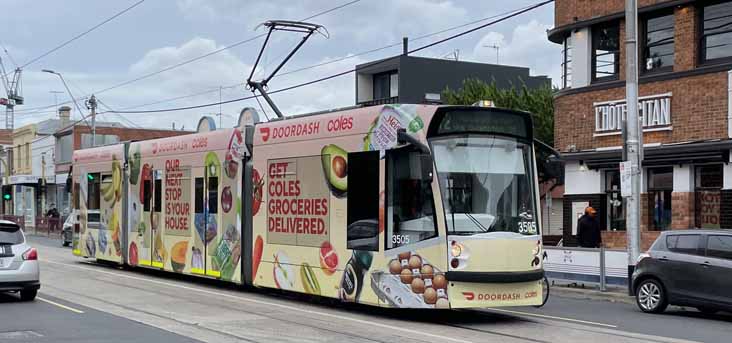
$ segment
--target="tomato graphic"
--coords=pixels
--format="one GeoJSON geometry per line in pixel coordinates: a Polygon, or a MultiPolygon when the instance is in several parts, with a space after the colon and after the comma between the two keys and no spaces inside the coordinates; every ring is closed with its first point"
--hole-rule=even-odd
{"type": "Polygon", "coordinates": [[[257,214],[261,206],[263,194],[263,187],[264,181],[259,173],[256,169],[253,169],[253,193],[252,214],[253,216],[257,214]]]}

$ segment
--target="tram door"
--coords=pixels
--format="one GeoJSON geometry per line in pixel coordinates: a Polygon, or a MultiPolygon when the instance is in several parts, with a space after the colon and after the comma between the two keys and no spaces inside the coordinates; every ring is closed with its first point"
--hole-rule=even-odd
{"type": "Polygon", "coordinates": [[[220,236],[219,232],[223,229],[220,225],[218,213],[219,205],[219,188],[220,166],[210,165],[204,169],[204,191],[205,199],[204,204],[205,232],[203,236],[204,245],[203,256],[205,275],[218,278],[221,276],[219,266],[212,263],[216,250],[220,236]]]}
{"type": "Polygon", "coordinates": [[[164,245],[164,241],[162,225],[162,170],[153,170],[152,175],[152,180],[146,181],[142,187],[146,187],[144,196],[149,197],[145,210],[150,210],[150,227],[149,234],[151,253],[151,267],[163,269],[166,258],[167,250],[164,245]]]}

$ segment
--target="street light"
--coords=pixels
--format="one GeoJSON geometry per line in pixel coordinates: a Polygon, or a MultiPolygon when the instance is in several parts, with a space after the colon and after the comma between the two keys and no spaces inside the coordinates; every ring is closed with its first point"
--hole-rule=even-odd
{"type": "Polygon", "coordinates": [[[43,69],[42,72],[48,73],[56,75],[60,78],[70,97],[80,115],[84,118],[83,112],[82,112],[80,107],[77,102],[61,74],[52,70],[47,69],[43,69]]]}

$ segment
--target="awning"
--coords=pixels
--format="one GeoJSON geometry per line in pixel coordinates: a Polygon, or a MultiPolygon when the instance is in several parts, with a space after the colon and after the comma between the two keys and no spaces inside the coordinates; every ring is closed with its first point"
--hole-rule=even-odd
{"type": "MultiPolygon", "coordinates": [[[[713,140],[711,141],[687,142],[681,143],[663,144],[655,146],[646,146],[644,149],[644,158],[641,165],[645,166],[676,165],[706,163],[714,162],[729,163],[730,149],[732,149],[732,140],[713,140]]],[[[580,161],[590,169],[613,168],[617,168],[622,158],[622,149],[602,150],[593,149],[579,152],[567,152],[562,154],[563,160],[568,161],[580,161]]]]}

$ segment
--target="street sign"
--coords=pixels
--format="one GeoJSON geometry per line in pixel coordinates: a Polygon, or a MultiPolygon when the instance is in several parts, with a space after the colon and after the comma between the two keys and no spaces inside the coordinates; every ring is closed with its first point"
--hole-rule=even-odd
{"type": "Polygon", "coordinates": [[[631,175],[632,165],[630,161],[624,161],[620,163],[619,168],[620,172],[620,176],[621,196],[625,198],[632,196],[631,183],[631,175]]]}

